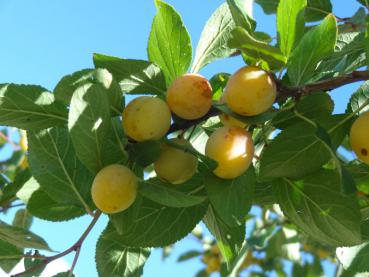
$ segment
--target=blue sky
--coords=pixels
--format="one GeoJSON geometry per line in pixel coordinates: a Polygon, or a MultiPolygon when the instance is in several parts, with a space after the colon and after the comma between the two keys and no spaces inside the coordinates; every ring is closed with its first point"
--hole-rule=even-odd
{"type": "MultiPolygon", "coordinates": [[[[139,59],[147,59],[146,48],[147,40],[155,10],[152,0],[125,1],[111,0],[102,1],[94,0],[39,0],[35,1],[23,0],[1,0],[0,5],[0,32],[1,36],[0,51],[0,83],[9,82],[41,85],[51,90],[63,76],[84,68],[93,67],[91,54],[95,52],[115,56],[139,59]]],[[[161,262],[161,251],[154,251],[146,267],[144,276],[178,277],[193,276],[202,265],[199,261],[180,264],[175,263],[176,257],[186,249],[198,248],[199,246],[194,240],[186,239],[177,244],[172,257],[164,263],[161,262]]],[[[55,224],[40,220],[35,221],[32,229],[45,238],[54,250],[63,250],[77,240],[90,221],[87,216],[77,220],[55,224]]],[[[195,48],[205,22],[212,13],[223,1],[219,0],[171,0],[170,3],[180,12],[191,36],[193,45],[195,48]]],[[[107,221],[105,217],[97,225],[84,244],[75,272],[77,276],[97,276],[94,263],[94,245],[99,234],[104,228],[107,221]]],[[[235,72],[243,63],[239,57],[217,62],[205,68],[201,73],[207,77],[219,72],[235,72]]],[[[357,84],[345,86],[332,93],[336,104],[335,112],[343,112],[345,108],[350,94],[357,88],[357,84]]],[[[355,0],[333,0],[335,14],[341,17],[351,16],[359,6],[355,0]]],[[[264,16],[260,8],[255,6],[254,12],[259,24],[257,28],[275,36],[275,16],[264,16]]],[[[5,217],[6,222],[11,220],[13,211],[5,217]]],[[[71,256],[66,259],[71,263],[71,256]]]]}

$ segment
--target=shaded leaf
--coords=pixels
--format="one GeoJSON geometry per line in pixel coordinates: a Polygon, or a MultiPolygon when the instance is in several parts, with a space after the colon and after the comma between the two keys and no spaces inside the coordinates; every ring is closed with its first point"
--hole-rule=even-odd
{"type": "Polygon", "coordinates": [[[53,128],[35,132],[28,132],[29,153],[30,167],[33,175],[40,185],[43,190],[53,199],[61,203],[70,204],[74,204],[78,206],[83,207],[88,210],[91,202],[90,190],[93,176],[90,173],[78,160],[70,138],[68,132],[65,128],[53,128]]]}
{"type": "Polygon", "coordinates": [[[341,194],[340,189],[339,175],[334,171],[326,170],[322,170],[310,175],[309,175],[297,181],[285,178],[278,184],[277,183],[274,187],[279,204],[283,212],[289,219],[306,233],[321,243],[336,246],[351,246],[361,242],[360,225],[361,217],[358,205],[354,197],[341,194]]]}
{"type": "Polygon", "coordinates": [[[25,85],[5,84],[0,86],[0,124],[28,130],[35,129],[42,129],[57,125],[62,125],[67,123],[67,111],[66,107],[54,99],[54,95],[41,86],[25,85]]]}
{"type": "Polygon", "coordinates": [[[163,95],[166,91],[165,79],[162,71],[158,66],[150,62],[142,60],[125,59],[99,54],[94,54],[93,59],[95,66],[108,69],[119,83],[123,92],[131,94],[150,94],[163,95]]]}
{"type": "Polygon", "coordinates": [[[101,235],[97,243],[96,248],[95,261],[96,259],[97,270],[100,276],[119,277],[123,276],[126,277],[138,277],[142,275],[144,265],[150,254],[150,249],[146,248],[129,248],[119,241],[119,236],[116,232],[115,229],[110,226],[105,229],[101,235]]]}

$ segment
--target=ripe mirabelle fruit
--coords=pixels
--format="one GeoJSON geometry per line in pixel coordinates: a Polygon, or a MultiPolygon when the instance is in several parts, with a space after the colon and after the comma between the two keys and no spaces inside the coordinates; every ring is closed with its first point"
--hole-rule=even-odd
{"type": "Polygon", "coordinates": [[[123,111],[122,118],[123,129],[128,136],[137,141],[153,140],[157,140],[165,136],[170,127],[171,121],[171,114],[168,106],[164,101],[159,98],[146,96],[142,96],[136,98],[129,103],[123,111]]]}
{"type": "Polygon", "coordinates": [[[186,74],[177,78],[172,84],[169,88],[167,92],[167,102],[172,112],[183,119],[192,120],[200,118],[206,114],[210,110],[212,102],[212,89],[210,84],[206,78],[200,75],[196,74],[186,74]]]}
{"type": "Polygon", "coordinates": [[[253,142],[250,134],[244,129],[237,127],[221,127],[211,134],[206,144],[205,151],[205,155],[218,162],[218,167],[212,172],[217,176],[224,179],[230,179],[235,178],[243,174],[251,164],[254,152],[253,142]]]}
{"type": "Polygon", "coordinates": [[[252,116],[260,114],[268,110],[273,104],[276,98],[276,94],[277,92],[275,83],[271,76],[265,71],[257,67],[251,66],[247,66],[240,69],[230,77],[224,91],[226,104],[234,112],[246,116],[252,116]]]}
{"type": "Polygon", "coordinates": [[[358,117],[353,124],[351,128],[350,135],[350,142],[353,150],[359,159],[365,163],[369,165],[369,112],[365,112],[358,117]]]}
{"type": "MultiPolygon", "coordinates": [[[[165,142],[162,147],[161,153],[159,158],[154,164],[154,168],[157,176],[173,184],[180,184],[185,182],[191,178],[195,173],[197,169],[198,162],[197,157],[190,153],[183,150],[170,145],[165,142]]],[[[170,141],[179,145],[191,147],[191,144],[186,140],[176,138],[178,139],[171,139],[170,141]]]]}
{"type": "Polygon", "coordinates": [[[91,192],[93,201],[97,207],[99,209],[103,212],[108,214],[121,212],[131,206],[136,197],[137,191],[137,178],[133,172],[128,168],[122,165],[117,164],[113,164],[103,168],[96,175],[92,185],[91,192]]]}

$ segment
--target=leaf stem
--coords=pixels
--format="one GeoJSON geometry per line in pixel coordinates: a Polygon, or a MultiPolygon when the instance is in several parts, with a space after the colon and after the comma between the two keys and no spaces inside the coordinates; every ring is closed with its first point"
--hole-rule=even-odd
{"type": "Polygon", "coordinates": [[[78,240],[70,247],[64,251],[58,254],[44,258],[43,262],[32,267],[22,272],[12,275],[10,276],[13,277],[19,277],[26,273],[31,273],[38,269],[39,269],[45,266],[51,262],[60,258],[72,252],[76,252],[75,258],[74,258],[72,266],[70,270],[70,274],[74,272],[73,271],[78,259],[80,250],[84,241],[91,231],[95,225],[101,215],[101,211],[97,210],[94,215],[93,219],[89,225],[78,240]]]}

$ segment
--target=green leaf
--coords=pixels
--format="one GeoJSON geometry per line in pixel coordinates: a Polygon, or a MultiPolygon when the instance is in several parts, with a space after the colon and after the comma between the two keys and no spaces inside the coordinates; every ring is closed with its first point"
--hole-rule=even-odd
{"type": "Polygon", "coordinates": [[[32,223],[33,219],[28,210],[24,209],[18,209],[16,213],[13,220],[12,225],[23,229],[29,230],[32,223]]]}
{"type": "Polygon", "coordinates": [[[201,36],[197,46],[194,61],[192,67],[191,72],[196,73],[202,68],[208,64],[216,60],[220,59],[225,58],[235,53],[235,49],[230,49],[227,44],[231,32],[235,26],[234,22],[227,3],[223,3],[212,15],[207,22],[201,34],[201,36]]]}
{"type": "MultiPolygon", "coordinates": [[[[364,105],[369,102],[369,81],[366,81],[358,88],[356,92],[351,95],[347,109],[348,112],[353,112],[358,110],[364,106],[362,105],[364,105]]],[[[368,105],[359,112],[361,113],[368,111],[369,111],[369,105],[368,105]]]]}
{"type": "MultiPolygon", "coordinates": [[[[316,127],[309,124],[301,122],[301,123],[288,128],[281,132],[268,146],[263,153],[261,159],[259,176],[261,180],[269,180],[275,178],[285,177],[292,178],[298,178],[317,170],[332,158],[332,151],[326,147],[325,143],[317,136],[316,127]]],[[[347,134],[350,123],[348,120],[352,115],[340,114],[319,118],[316,120],[322,128],[326,130],[330,137],[333,149],[337,148],[347,134]]]]}
{"type": "Polygon", "coordinates": [[[366,7],[369,6],[369,1],[367,0],[357,0],[357,2],[358,2],[364,6],[366,7]]]}
{"type": "MultiPolygon", "coordinates": [[[[369,243],[366,242],[362,244],[351,247],[342,247],[336,249],[336,253],[338,260],[344,268],[345,273],[340,276],[344,277],[352,276],[359,276],[359,273],[369,272],[369,266],[368,262],[369,256],[369,243]]],[[[362,275],[365,276],[365,274],[362,275]]]]}
{"type": "Polygon", "coordinates": [[[330,152],[326,149],[324,145],[315,135],[315,128],[305,123],[302,123],[286,129],[274,139],[270,145],[266,148],[261,157],[260,170],[260,179],[265,180],[282,177],[297,178],[317,170],[330,159],[330,152]]]}
{"type": "Polygon", "coordinates": [[[27,85],[6,84],[0,86],[0,125],[12,126],[15,127],[28,130],[35,129],[42,129],[57,125],[62,125],[67,123],[67,111],[66,107],[54,99],[54,95],[46,90],[45,88],[39,86],[27,85]]]}
{"type": "Polygon", "coordinates": [[[149,60],[157,64],[162,70],[165,76],[166,84],[170,85],[176,77],[183,75],[188,69],[190,65],[192,57],[192,48],[189,34],[182,21],[180,16],[172,6],[160,0],[154,0],[157,8],[157,13],[154,18],[148,42],[148,54],[149,60]]]}
{"type": "Polygon", "coordinates": [[[264,183],[256,182],[255,185],[255,190],[253,199],[253,203],[254,205],[263,206],[272,205],[276,203],[276,202],[273,189],[273,184],[271,183],[264,183]]]}
{"type": "Polygon", "coordinates": [[[69,113],[68,127],[73,144],[78,158],[91,172],[96,173],[105,166],[112,163],[117,163],[125,159],[116,148],[118,146],[111,144],[114,137],[110,115],[108,99],[105,92],[99,84],[87,84],[78,88],[73,95],[71,102],[69,113]]]}
{"type": "Polygon", "coordinates": [[[223,257],[228,264],[232,263],[239,253],[243,242],[245,238],[245,223],[235,227],[231,227],[226,224],[217,214],[213,207],[210,206],[204,218],[204,222],[209,230],[214,236],[216,238],[218,247],[221,252],[223,257]]]}
{"type": "Polygon", "coordinates": [[[334,53],[323,60],[319,65],[316,71],[320,73],[313,78],[313,80],[317,80],[329,78],[339,75],[350,73],[355,70],[366,65],[366,56],[364,52],[364,37],[363,33],[355,32],[350,32],[348,33],[343,33],[338,35],[334,53]]]}
{"type": "Polygon", "coordinates": [[[337,31],[337,23],[335,17],[330,13],[321,23],[321,24],[313,28],[304,35],[299,43],[292,53],[288,65],[288,70],[287,72],[291,85],[302,85],[308,83],[312,77],[313,78],[316,73],[316,68],[320,61],[332,54],[336,43],[337,31]]]}
{"type": "Polygon", "coordinates": [[[124,107],[124,102],[121,89],[120,89],[119,85],[110,72],[105,69],[99,69],[87,69],[81,70],[76,72],[71,75],[68,75],[62,78],[57,85],[54,90],[55,98],[63,102],[67,105],[69,105],[74,92],[81,86],[91,83],[100,84],[103,88],[108,96],[112,111],[113,115],[121,115],[124,107]]]}
{"type": "Polygon", "coordinates": [[[189,251],[188,251],[182,254],[178,257],[177,262],[181,262],[190,260],[190,259],[198,257],[202,255],[202,252],[197,251],[193,250],[189,251]]]}
{"type": "Polygon", "coordinates": [[[50,250],[50,249],[46,242],[40,237],[31,232],[21,228],[9,225],[2,221],[0,221],[0,239],[13,245],[20,248],[32,248],[46,250],[50,250]]]}
{"type": "MultiPolygon", "coordinates": [[[[317,21],[322,19],[327,15],[332,12],[332,6],[330,2],[330,0],[308,0],[307,3],[308,4],[306,8],[306,21],[317,21]]],[[[265,14],[272,14],[277,12],[277,8],[280,1],[281,0],[255,0],[255,2],[261,6],[265,14]]],[[[366,1],[364,0],[358,0],[361,1],[366,1]]]]}
{"type": "Polygon", "coordinates": [[[221,179],[212,174],[208,174],[205,178],[205,185],[208,195],[211,204],[217,214],[227,225],[232,227],[242,225],[252,204],[255,185],[255,176],[254,169],[251,167],[247,172],[239,177],[232,179],[221,179]]]}
{"type": "Polygon", "coordinates": [[[306,16],[306,20],[310,22],[314,21],[318,21],[323,19],[329,14],[332,12],[332,5],[330,1],[331,0],[308,0],[308,3],[305,18],[306,16]]]}
{"type": "Polygon", "coordinates": [[[159,157],[161,152],[161,143],[160,141],[148,140],[150,141],[145,141],[134,143],[127,145],[128,153],[130,160],[134,161],[135,162],[139,165],[143,167],[145,167],[151,164],[156,161],[159,157]]]}
{"type": "Polygon", "coordinates": [[[299,240],[298,233],[296,230],[284,227],[279,230],[273,235],[269,241],[266,252],[267,259],[272,259],[278,257],[285,258],[285,259],[297,262],[301,261],[300,248],[300,243],[297,241],[299,240]]]}
{"type": "Polygon", "coordinates": [[[262,8],[264,12],[264,13],[268,14],[272,14],[277,12],[277,8],[279,3],[279,0],[255,0],[255,3],[259,4],[262,8]]]}
{"type": "Polygon", "coordinates": [[[131,208],[124,212],[111,216],[114,225],[121,233],[116,239],[124,245],[132,247],[162,247],[173,243],[181,239],[189,233],[203,217],[207,209],[207,205],[199,205],[190,207],[178,208],[173,208],[160,205],[145,198],[141,201],[137,201],[131,208]]]}
{"type": "Polygon", "coordinates": [[[142,60],[124,59],[95,53],[93,56],[94,66],[108,69],[119,83],[123,92],[131,94],[145,94],[164,95],[166,91],[165,79],[162,71],[158,66],[150,62],[142,60]]]}
{"type": "Polygon", "coordinates": [[[218,101],[221,97],[224,89],[227,83],[230,76],[230,74],[226,73],[219,73],[215,75],[209,80],[209,81],[213,90],[213,99],[214,101],[218,101]]]}
{"type": "Polygon", "coordinates": [[[360,226],[361,217],[358,205],[354,196],[343,195],[340,191],[340,185],[339,176],[336,171],[322,170],[296,181],[287,178],[283,178],[280,183],[274,186],[275,192],[280,206],[285,216],[286,216],[307,234],[319,242],[333,246],[351,246],[361,242],[360,226]]]}
{"type": "Polygon", "coordinates": [[[70,271],[66,271],[68,272],[61,272],[54,275],[51,277],[75,277],[75,276],[74,274],[70,275],[70,271]]]}
{"type": "Polygon", "coordinates": [[[253,32],[254,31],[256,27],[256,23],[254,19],[252,14],[253,2],[252,0],[227,0],[227,3],[232,14],[233,19],[237,26],[241,27],[245,29],[249,32],[253,32]]]}
{"type": "Polygon", "coordinates": [[[39,189],[40,186],[36,179],[32,176],[27,180],[21,188],[16,194],[16,196],[26,204],[27,204],[30,198],[35,191],[39,189]]]}
{"type": "Polygon", "coordinates": [[[138,277],[142,275],[144,265],[150,254],[150,248],[130,248],[120,242],[119,237],[114,228],[108,226],[101,235],[97,243],[96,248],[95,260],[96,260],[97,269],[99,276],[120,277],[122,276],[127,277],[138,277]]]}
{"type": "Polygon", "coordinates": [[[61,203],[72,204],[82,207],[88,210],[91,202],[90,190],[93,177],[87,169],[81,164],[77,158],[70,138],[68,132],[65,128],[55,128],[57,127],[36,132],[28,132],[29,154],[29,159],[31,171],[43,190],[53,199],[61,203]]]}
{"type": "Polygon", "coordinates": [[[351,163],[345,166],[345,168],[353,178],[359,191],[366,193],[364,194],[369,194],[369,166],[363,163],[351,163]]]}
{"type": "Polygon", "coordinates": [[[196,177],[191,179],[185,183],[181,184],[177,187],[171,184],[163,182],[158,178],[153,178],[146,180],[142,182],[139,191],[141,195],[155,202],[165,206],[177,208],[185,207],[189,207],[201,204],[205,199],[205,197],[196,195],[196,193],[201,188],[202,178],[196,177]],[[187,188],[191,186],[193,189],[187,192],[183,191],[182,186],[187,188]]]}
{"type": "Polygon", "coordinates": [[[282,52],[286,57],[288,59],[292,51],[300,40],[304,32],[305,19],[304,15],[305,11],[305,8],[307,4],[306,0],[281,0],[278,7],[277,16],[278,44],[282,52]]]}
{"type": "MultiPolygon", "coordinates": [[[[22,277],[29,277],[40,276],[44,270],[46,266],[45,262],[41,259],[30,257],[28,257],[23,259],[23,264],[26,272],[22,274],[22,277]],[[33,270],[29,271],[28,270],[35,267],[38,267],[33,270]]],[[[30,252],[26,253],[27,254],[31,255],[32,254],[31,250],[30,252]]],[[[36,254],[38,254],[37,251],[36,254]]]]}
{"type": "Polygon", "coordinates": [[[23,186],[28,180],[31,176],[30,170],[29,169],[25,169],[17,172],[13,183],[10,183],[5,186],[2,191],[3,194],[1,198],[1,203],[5,203],[12,200],[22,188],[23,186]]]}
{"type": "Polygon", "coordinates": [[[34,192],[31,196],[28,202],[27,206],[27,210],[33,215],[44,220],[53,221],[64,221],[76,218],[85,214],[87,212],[79,206],[69,203],[66,201],[62,202],[58,202],[54,200],[45,192],[39,189],[34,192]]]}
{"type": "Polygon", "coordinates": [[[0,267],[6,272],[7,272],[11,271],[16,264],[21,260],[23,253],[23,251],[15,246],[4,241],[0,240],[0,267]]]}
{"type": "Polygon", "coordinates": [[[225,104],[214,104],[213,106],[217,109],[230,116],[233,117],[242,122],[244,122],[250,125],[251,124],[260,124],[272,119],[278,115],[278,111],[272,110],[267,111],[261,114],[254,116],[243,116],[238,114],[234,112],[225,104]]]}
{"type": "MultiPolygon", "coordinates": [[[[329,116],[333,111],[334,107],[334,103],[329,94],[324,92],[320,92],[304,96],[299,101],[294,108],[298,113],[314,121],[320,118],[329,116]]],[[[291,110],[287,110],[278,113],[272,122],[273,126],[274,126],[280,129],[284,129],[290,126],[301,123],[301,119],[291,110]]]]}
{"type": "Polygon", "coordinates": [[[229,47],[236,48],[242,50],[245,55],[251,57],[256,60],[259,60],[267,62],[271,68],[279,68],[283,66],[286,62],[286,58],[280,51],[277,47],[272,46],[268,44],[263,41],[260,41],[255,38],[246,30],[240,27],[236,27],[232,32],[232,36],[229,40],[229,47]]]}

